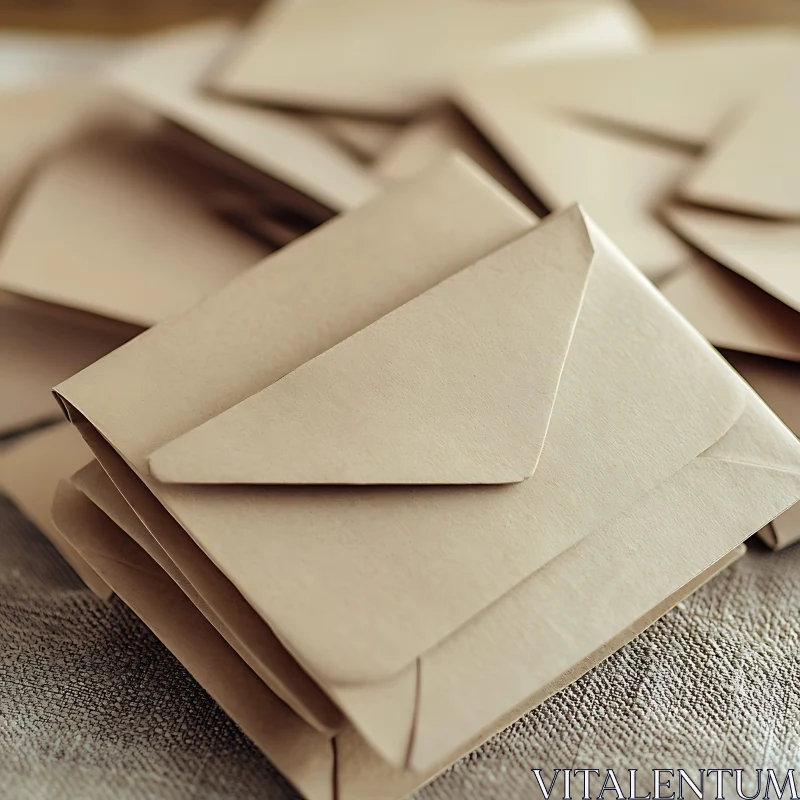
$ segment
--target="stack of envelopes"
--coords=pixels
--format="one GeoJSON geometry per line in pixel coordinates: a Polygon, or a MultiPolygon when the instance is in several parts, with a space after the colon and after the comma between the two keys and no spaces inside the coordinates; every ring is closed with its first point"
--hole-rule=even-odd
{"type": "Polygon", "coordinates": [[[798,105],[800,39],[783,30],[651,38],[640,17],[622,0],[325,0],[271,0],[244,31],[221,21],[145,36],[90,84],[36,85],[0,95],[0,435],[18,434],[0,448],[0,488],[40,527],[98,596],[120,595],[308,800],[391,800],[402,797],[613,652],[744,552],[742,542],[756,532],[775,548],[800,538],[800,346],[798,105]],[[65,414],[69,421],[19,435],[65,414]]]}
{"type": "Polygon", "coordinates": [[[577,206],[541,222],[470,164],[455,159],[290,244],[189,312],[159,325],[59,386],[56,395],[98,460],[59,488],[54,513],[57,527],[108,584],[137,611],[297,787],[309,798],[397,798],[614,650],[737,555],[742,541],[800,498],[800,444],[730,366],[686,322],[577,206]]]}
{"type": "MultiPolygon", "coordinates": [[[[336,215],[359,206],[380,192],[387,180],[368,164],[403,125],[397,118],[354,116],[340,108],[267,108],[241,102],[234,90],[224,95],[212,88],[234,65],[249,59],[260,36],[270,36],[272,22],[294,16],[302,4],[273,0],[245,32],[228,22],[209,22],[152,35],[134,43],[91,82],[36,83],[0,93],[0,307],[0,438],[59,418],[51,388],[147,328],[188,309],[269,254],[336,215]]],[[[567,58],[579,53],[636,50],[647,41],[647,28],[631,7],[617,0],[526,1],[514,8],[455,0],[448,12],[468,11],[483,23],[452,42],[450,19],[426,3],[404,9],[393,3],[343,5],[338,25],[375,11],[374,25],[349,44],[342,29],[331,29],[333,47],[363,47],[373,33],[385,38],[391,27],[417,53],[424,41],[440,53],[437,70],[423,69],[427,95],[443,96],[456,74],[477,64],[567,58]],[[483,24],[489,17],[497,20],[497,30],[483,24]]],[[[18,440],[0,455],[0,487],[46,532],[83,576],[88,570],[49,525],[49,496],[64,473],[60,466],[86,458],[79,441],[53,430],[18,440]],[[48,448],[60,456],[42,460],[48,448]]],[[[395,64],[379,53],[372,55],[379,69],[357,69],[362,81],[379,81],[381,97],[398,92],[411,66],[395,64]]],[[[320,30],[311,21],[300,30],[320,30]]]]}

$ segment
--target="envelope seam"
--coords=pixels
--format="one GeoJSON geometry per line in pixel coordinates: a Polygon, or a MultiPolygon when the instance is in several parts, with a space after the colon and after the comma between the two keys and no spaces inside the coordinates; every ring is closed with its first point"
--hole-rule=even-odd
{"type": "Polygon", "coordinates": [[[753,467],[791,475],[800,478],[800,470],[784,467],[739,459],[735,459],[705,455],[698,455],[697,458],[700,459],[725,463],[749,467],[753,467]]]}

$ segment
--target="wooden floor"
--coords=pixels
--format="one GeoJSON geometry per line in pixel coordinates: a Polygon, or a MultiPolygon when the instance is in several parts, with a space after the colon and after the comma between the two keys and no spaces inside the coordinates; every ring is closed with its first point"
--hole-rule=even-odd
{"type": "MultiPolygon", "coordinates": [[[[214,15],[246,17],[260,4],[261,0],[0,0],[0,27],[21,27],[58,30],[92,31],[119,34],[141,31],[214,15]]],[[[635,0],[652,23],[661,29],[668,29],[726,24],[744,25],[787,22],[800,24],[800,0],[635,0]]],[[[499,0],[513,3],[520,0],[499,0]]]]}

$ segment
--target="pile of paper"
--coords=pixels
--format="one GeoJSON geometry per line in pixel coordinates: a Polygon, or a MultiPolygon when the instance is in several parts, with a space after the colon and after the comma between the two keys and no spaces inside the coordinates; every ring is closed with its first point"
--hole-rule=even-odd
{"type": "Polygon", "coordinates": [[[0,450],[0,487],[46,533],[95,592],[125,601],[309,800],[399,799],[618,648],[743,552],[742,542],[757,531],[775,547],[799,538],[800,442],[778,417],[798,429],[800,287],[791,258],[800,244],[795,76],[800,48],[789,32],[724,33],[652,42],[636,13],[617,0],[411,0],[274,0],[243,30],[215,22],[152,36],[138,43],[90,84],[38,85],[0,95],[0,350],[0,432],[18,434],[0,450]],[[724,349],[765,403],[711,345],[724,349]],[[23,432],[67,414],[68,422],[23,432]]]}

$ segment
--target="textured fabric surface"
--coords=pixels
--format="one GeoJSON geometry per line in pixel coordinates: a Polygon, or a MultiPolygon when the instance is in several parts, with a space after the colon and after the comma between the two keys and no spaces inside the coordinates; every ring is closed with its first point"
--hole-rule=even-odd
{"type": "MultiPolygon", "coordinates": [[[[296,800],[296,793],[129,610],[116,598],[107,605],[87,592],[46,540],[0,497],[0,797],[11,800],[33,798],[209,800],[296,800]]],[[[416,795],[416,800],[521,800],[539,796],[530,768],[587,767],[626,769],[725,767],[788,769],[800,760],[800,547],[774,555],[754,541],[749,555],[710,583],[612,658],[501,734],[416,795]]]]}

